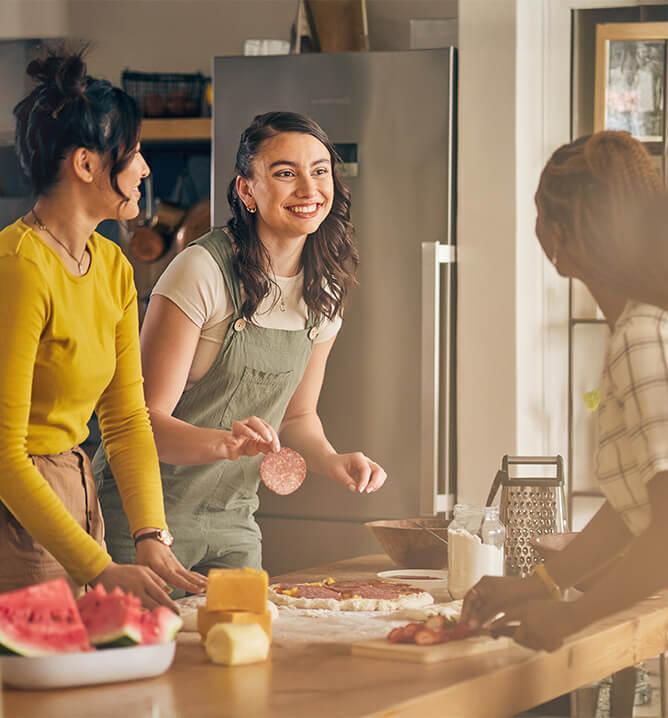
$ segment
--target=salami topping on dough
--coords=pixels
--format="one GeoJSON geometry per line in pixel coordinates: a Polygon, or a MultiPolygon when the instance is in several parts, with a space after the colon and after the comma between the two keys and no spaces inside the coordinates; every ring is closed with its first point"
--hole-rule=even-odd
{"type": "Polygon", "coordinates": [[[307,471],[305,461],[299,453],[284,446],[278,453],[270,453],[265,456],[260,466],[260,478],[268,489],[279,495],[288,495],[297,490],[305,480],[307,471]]]}
{"type": "Polygon", "coordinates": [[[422,590],[405,584],[397,584],[374,580],[366,581],[339,581],[329,578],[318,582],[286,584],[274,584],[269,587],[269,596],[272,601],[278,604],[297,608],[351,611],[369,611],[394,610],[420,607],[433,603],[433,598],[422,590]]]}

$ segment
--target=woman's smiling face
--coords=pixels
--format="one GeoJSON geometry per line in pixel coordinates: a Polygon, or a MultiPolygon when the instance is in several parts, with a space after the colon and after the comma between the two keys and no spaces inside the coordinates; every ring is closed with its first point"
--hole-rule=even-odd
{"type": "Polygon", "coordinates": [[[288,239],[301,237],[315,232],[331,210],[334,195],[333,170],[329,151],[321,142],[310,134],[295,132],[284,132],[276,135],[265,141],[252,161],[250,178],[237,177],[237,192],[248,209],[257,208],[258,231],[262,234],[263,230],[270,232],[276,238],[288,239]]]}

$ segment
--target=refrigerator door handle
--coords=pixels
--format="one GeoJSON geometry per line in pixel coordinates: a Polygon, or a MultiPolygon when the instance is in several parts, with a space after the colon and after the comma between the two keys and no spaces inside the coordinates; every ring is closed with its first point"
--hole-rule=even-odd
{"type": "MultiPolygon", "coordinates": [[[[441,335],[441,265],[455,263],[455,246],[436,242],[423,242],[422,246],[421,271],[422,277],[421,358],[421,438],[420,493],[419,498],[420,514],[426,516],[451,510],[454,500],[450,470],[450,456],[444,456],[442,464],[445,468],[444,493],[439,490],[439,443],[441,382],[444,381],[444,399],[448,404],[450,400],[450,356],[446,357],[446,377],[441,377],[441,335]]],[[[448,352],[450,348],[450,326],[451,292],[448,286],[445,297],[446,309],[446,344],[448,352]]],[[[446,421],[443,430],[446,434],[442,449],[447,453],[450,449],[450,422],[446,421]]]]}

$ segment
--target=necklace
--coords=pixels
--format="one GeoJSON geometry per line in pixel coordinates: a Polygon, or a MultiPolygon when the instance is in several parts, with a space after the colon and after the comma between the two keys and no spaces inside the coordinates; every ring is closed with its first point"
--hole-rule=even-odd
{"type": "Polygon", "coordinates": [[[281,312],[285,312],[287,308],[282,294],[281,292],[279,304],[279,308],[281,312]]]}
{"type": "Polygon", "coordinates": [[[83,264],[86,257],[86,250],[85,247],[81,259],[78,259],[70,250],[65,243],[58,238],[53,233],[41,220],[33,208],[31,211],[35,224],[41,231],[45,231],[49,236],[61,246],[74,261],[77,265],[80,275],[84,274],[83,264]]]}

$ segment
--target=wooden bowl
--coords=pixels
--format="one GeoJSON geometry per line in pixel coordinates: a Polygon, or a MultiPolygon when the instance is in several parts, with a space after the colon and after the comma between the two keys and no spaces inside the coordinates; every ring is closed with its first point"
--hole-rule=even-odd
{"type": "MultiPolygon", "coordinates": [[[[578,532],[563,532],[565,533],[546,534],[539,536],[534,536],[531,540],[531,544],[540,556],[547,562],[560,551],[568,545],[578,534],[578,532]]],[[[613,559],[574,586],[577,590],[585,592],[591,589],[610,568],[614,564],[617,559],[613,559]]]]}
{"type": "Polygon", "coordinates": [[[432,535],[415,525],[415,521],[427,527],[443,538],[447,540],[447,527],[452,519],[426,518],[404,519],[367,522],[365,525],[379,542],[385,552],[395,564],[402,568],[425,569],[441,569],[447,567],[448,559],[447,546],[432,535]]]}

